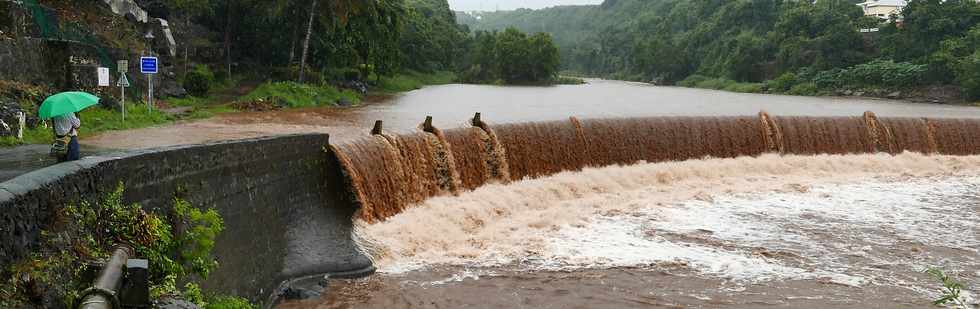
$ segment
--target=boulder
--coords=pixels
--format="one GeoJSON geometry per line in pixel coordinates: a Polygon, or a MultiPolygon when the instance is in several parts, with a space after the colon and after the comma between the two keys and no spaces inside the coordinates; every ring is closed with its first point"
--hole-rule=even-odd
{"type": "Polygon", "coordinates": [[[15,103],[0,103],[0,136],[16,136],[21,127],[20,124],[19,115],[22,111],[19,105],[15,103]]]}
{"type": "Polygon", "coordinates": [[[148,13],[140,7],[137,3],[132,0],[102,0],[110,9],[114,14],[126,17],[128,19],[135,22],[147,23],[149,19],[148,13]]]}
{"type": "Polygon", "coordinates": [[[161,309],[200,309],[197,305],[191,302],[181,299],[169,296],[167,296],[155,302],[153,307],[161,309]]]}
{"type": "Polygon", "coordinates": [[[168,56],[172,57],[176,57],[177,51],[177,46],[174,37],[167,20],[159,18],[154,18],[151,22],[151,28],[156,38],[154,44],[157,46],[164,46],[168,56]]]}
{"type": "Polygon", "coordinates": [[[162,84],[159,89],[159,91],[154,95],[157,97],[174,97],[181,98],[187,96],[187,92],[175,79],[171,78],[162,79],[162,84]]]}
{"type": "Polygon", "coordinates": [[[900,91],[895,91],[888,94],[887,93],[887,98],[888,98],[894,99],[901,98],[902,94],[900,91]]]}

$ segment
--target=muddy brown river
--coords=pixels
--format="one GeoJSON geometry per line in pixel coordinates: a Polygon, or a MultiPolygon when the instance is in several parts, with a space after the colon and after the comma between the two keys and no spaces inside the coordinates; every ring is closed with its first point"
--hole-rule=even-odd
{"type": "MultiPolygon", "coordinates": [[[[364,279],[330,280],[328,292],[319,298],[282,304],[280,308],[755,308],[928,308],[940,294],[940,283],[923,272],[930,267],[939,267],[964,284],[962,302],[976,307],[980,294],[980,157],[930,156],[908,153],[899,155],[795,156],[766,155],[756,158],[710,159],[589,169],[503,185],[494,183],[456,196],[434,197],[376,225],[359,222],[356,235],[377,264],[379,273],[364,279]]],[[[763,109],[772,115],[857,116],[869,110],[883,117],[937,117],[980,118],[980,108],[859,98],[809,97],[744,94],[590,79],[588,86],[514,87],[451,85],[429,87],[353,108],[319,108],[235,114],[153,128],[111,132],[83,141],[83,147],[129,149],[293,133],[326,132],[336,141],[366,136],[374,120],[383,120],[388,130],[412,130],[429,114],[440,128],[463,126],[476,111],[491,123],[608,117],[754,115],[763,109]]],[[[23,156],[31,150],[23,148],[15,153],[23,156]]]]}
{"type": "Polygon", "coordinates": [[[106,148],[137,148],[181,144],[288,133],[319,132],[330,133],[335,141],[363,136],[376,120],[383,120],[387,129],[404,130],[415,128],[428,115],[433,116],[435,125],[444,128],[463,126],[475,112],[481,112],[485,121],[499,123],[566,119],[570,116],[585,118],[614,117],[755,115],[763,109],[773,115],[844,116],[858,116],[869,110],[883,117],[939,117],[980,118],[980,107],[924,104],[865,98],[809,97],[733,93],[720,91],[661,86],[617,81],[590,80],[588,85],[564,85],[549,87],[513,87],[454,84],[428,87],[353,108],[315,108],[279,111],[228,114],[205,120],[180,123],[163,127],[111,132],[82,142],[106,148]]]}

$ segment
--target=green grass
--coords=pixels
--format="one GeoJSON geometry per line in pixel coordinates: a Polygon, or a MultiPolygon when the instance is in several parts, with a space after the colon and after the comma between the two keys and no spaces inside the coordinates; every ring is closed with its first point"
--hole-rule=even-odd
{"type": "Polygon", "coordinates": [[[388,77],[382,77],[379,83],[371,89],[371,92],[386,94],[390,94],[409,91],[419,89],[427,85],[439,85],[452,83],[456,81],[457,77],[453,72],[445,71],[439,71],[432,73],[421,73],[413,71],[407,71],[388,77]]]}
{"type": "Polygon", "coordinates": [[[281,99],[290,107],[308,107],[334,105],[341,99],[345,99],[355,104],[359,102],[360,98],[358,94],[350,90],[341,90],[329,85],[314,85],[302,84],[294,82],[268,82],[261,85],[251,92],[239,98],[240,101],[244,101],[262,99],[281,99]]]}
{"type": "Polygon", "coordinates": [[[700,75],[692,75],[687,78],[677,83],[679,86],[695,88],[713,89],[733,92],[752,93],[759,93],[763,92],[763,83],[745,83],[723,78],[712,78],[700,75]]]}
{"type": "MultiPolygon", "coordinates": [[[[170,123],[182,119],[205,119],[221,113],[239,112],[229,105],[214,105],[217,97],[214,93],[219,92],[212,88],[211,95],[206,97],[162,98],[170,107],[192,107],[189,113],[176,117],[156,110],[149,112],[144,105],[131,102],[127,103],[127,118],[123,122],[121,113],[96,107],[90,108],[78,114],[83,123],[79,133],[81,138],[93,136],[106,131],[133,129],[170,123]]],[[[336,105],[339,100],[345,99],[354,104],[360,103],[361,96],[356,92],[327,85],[313,85],[290,82],[266,82],[237,100],[274,99],[281,99],[290,107],[307,107],[336,105]]],[[[427,85],[449,84],[456,81],[456,76],[453,72],[443,71],[432,73],[423,73],[408,71],[388,77],[382,77],[377,85],[371,88],[371,93],[390,94],[418,89],[427,85]]],[[[41,127],[25,130],[23,141],[10,136],[0,137],[0,147],[7,147],[25,144],[47,144],[52,142],[53,134],[49,124],[48,128],[41,127]]],[[[235,79],[217,86],[219,90],[232,87],[242,79],[235,79]]]]}
{"type": "Polygon", "coordinates": [[[555,84],[566,85],[578,85],[585,84],[585,80],[582,78],[570,76],[558,76],[555,81],[555,84]]]}
{"type": "MultiPolygon", "coordinates": [[[[125,122],[122,118],[122,113],[101,108],[96,106],[77,113],[83,125],[79,130],[80,138],[90,137],[106,131],[132,129],[164,124],[172,122],[174,118],[162,112],[155,110],[150,113],[144,105],[127,103],[127,113],[125,122]]],[[[18,140],[13,137],[0,137],[0,146],[14,146],[24,144],[44,144],[51,143],[53,139],[53,132],[49,121],[48,128],[42,126],[32,129],[25,130],[23,140],[18,140]]]]}

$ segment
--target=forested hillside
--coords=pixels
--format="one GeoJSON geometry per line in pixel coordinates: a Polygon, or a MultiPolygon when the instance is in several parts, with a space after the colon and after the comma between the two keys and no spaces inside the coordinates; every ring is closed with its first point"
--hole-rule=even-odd
{"type": "Polygon", "coordinates": [[[480,13],[476,16],[462,16],[457,19],[475,30],[500,29],[511,25],[527,32],[542,31],[552,33],[560,50],[563,69],[589,75],[672,84],[687,80],[686,84],[711,83],[725,85],[732,81],[758,83],[745,90],[812,94],[843,89],[884,89],[889,90],[947,84],[958,85],[972,99],[980,99],[980,53],[976,50],[980,39],[980,5],[974,0],[911,0],[901,15],[885,21],[865,16],[854,0],[807,1],[781,0],[607,0],[603,5],[558,7],[548,9],[480,13]],[[878,32],[860,32],[862,28],[879,28],[878,32]]]}

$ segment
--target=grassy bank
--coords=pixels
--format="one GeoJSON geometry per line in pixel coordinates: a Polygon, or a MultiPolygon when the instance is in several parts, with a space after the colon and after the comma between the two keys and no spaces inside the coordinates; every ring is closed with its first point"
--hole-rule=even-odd
{"type": "MultiPolygon", "coordinates": [[[[93,136],[106,131],[131,129],[163,124],[172,122],[175,118],[160,111],[148,111],[145,105],[139,105],[128,102],[126,119],[122,120],[122,113],[97,107],[87,109],[77,114],[82,122],[82,127],[79,131],[80,138],[93,136]]],[[[49,122],[48,127],[39,126],[35,128],[25,130],[23,141],[11,136],[0,137],[0,146],[14,146],[24,144],[46,144],[52,142],[54,134],[49,122]]]]}
{"type": "Polygon", "coordinates": [[[339,89],[333,86],[327,85],[316,85],[304,84],[288,81],[290,82],[267,82],[260,85],[254,90],[238,99],[237,102],[251,102],[258,101],[269,102],[280,107],[294,108],[299,107],[332,106],[344,101],[356,104],[360,101],[360,96],[354,91],[343,89],[339,89]]]}
{"type": "MultiPolygon", "coordinates": [[[[329,84],[303,84],[289,81],[275,82],[263,82],[246,94],[229,96],[226,90],[234,88],[239,85],[226,85],[216,88],[203,97],[165,98],[158,101],[169,108],[180,108],[185,110],[177,115],[158,110],[148,111],[145,105],[134,102],[127,102],[127,118],[123,121],[121,112],[94,107],[81,111],[78,115],[82,122],[80,133],[82,139],[108,131],[132,129],[168,124],[180,120],[209,118],[221,113],[239,112],[257,102],[272,108],[289,108],[346,105],[357,105],[364,96],[352,90],[339,88],[329,84]]],[[[428,85],[448,84],[456,81],[456,74],[444,71],[431,73],[410,71],[382,77],[370,86],[368,94],[393,94],[418,89],[428,85]]],[[[0,147],[5,147],[27,144],[44,144],[51,143],[53,135],[50,125],[25,130],[23,139],[19,140],[11,136],[0,137],[0,147]]]]}
{"type": "Polygon", "coordinates": [[[439,85],[452,83],[457,81],[457,77],[455,73],[447,71],[439,71],[432,73],[423,73],[412,71],[407,71],[388,77],[381,77],[376,86],[372,87],[371,92],[377,94],[391,94],[415,90],[430,85],[439,85]]]}
{"type": "Polygon", "coordinates": [[[751,83],[737,82],[733,80],[722,78],[712,78],[700,75],[693,75],[677,83],[678,86],[695,88],[699,88],[721,90],[733,92],[750,93],[764,93],[764,85],[761,83],[751,83]]]}

